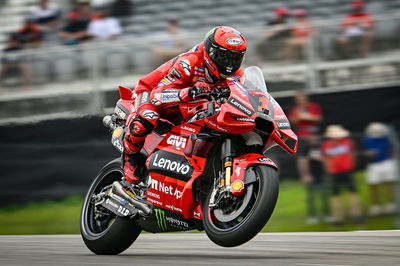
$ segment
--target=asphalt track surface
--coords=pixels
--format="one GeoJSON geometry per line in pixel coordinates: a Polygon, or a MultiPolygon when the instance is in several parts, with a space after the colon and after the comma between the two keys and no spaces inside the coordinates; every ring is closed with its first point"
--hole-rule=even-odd
{"type": "Polygon", "coordinates": [[[308,265],[315,266],[382,265],[400,265],[400,231],[365,231],[361,232],[298,233],[268,233],[260,234],[248,243],[234,248],[224,248],[217,246],[210,241],[205,234],[142,234],[128,250],[117,256],[96,256],[87,249],[78,235],[28,236],[0,236],[0,265],[141,265],[239,265],[243,266],[252,265],[308,265]]]}

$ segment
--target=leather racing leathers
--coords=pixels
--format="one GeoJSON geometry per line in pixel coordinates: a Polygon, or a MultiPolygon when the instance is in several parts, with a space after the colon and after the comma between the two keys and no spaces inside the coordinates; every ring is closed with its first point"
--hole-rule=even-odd
{"type": "MultiPolygon", "coordinates": [[[[165,63],[139,80],[138,84],[135,90],[136,97],[134,106],[131,107],[131,114],[127,120],[127,125],[129,129],[124,139],[124,148],[125,160],[124,171],[125,179],[132,183],[140,183],[140,175],[136,172],[137,166],[131,156],[139,152],[143,146],[146,137],[156,126],[160,116],[177,124],[180,121],[171,121],[170,117],[178,117],[175,115],[178,111],[178,103],[187,102],[191,100],[190,93],[190,89],[195,86],[200,87],[205,87],[211,90],[218,88],[227,88],[226,79],[215,80],[215,76],[211,76],[205,67],[204,46],[203,42],[187,52],[179,55],[165,63]]],[[[243,71],[240,69],[232,75],[242,77],[243,71]]]]}

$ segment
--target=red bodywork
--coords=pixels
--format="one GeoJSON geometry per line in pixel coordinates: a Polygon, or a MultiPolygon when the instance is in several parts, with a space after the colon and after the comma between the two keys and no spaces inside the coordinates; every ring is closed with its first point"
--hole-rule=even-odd
{"type": "MultiPolygon", "coordinates": [[[[263,140],[263,144],[266,149],[277,144],[293,155],[297,150],[297,137],[290,128],[288,120],[279,104],[269,95],[262,94],[259,90],[249,91],[237,80],[228,78],[228,84],[230,88],[230,96],[225,103],[216,103],[217,112],[213,115],[202,119],[192,119],[195,115],[207,109],[208,102],[204,100],[196,102],[180,104],[179,109],[182,115],[182,124],[176,126],[163,135],[154,132],[146,138],[144,149],[149,155],[146,164],[150,175],[149,182],[150,186],[146,194],[147,202],[157,207],[173,211],[182,214],[185,219],[202,219],[202,208],[200,200],[195,199],[194,191],[195,181],[203,175],[210,150],[214,146],[213,142],[198,139],[193,141],[191,136],[200,132],[203,127],[207,126],[218,131],[233,134],[239,134],[253,131],[256,127],[258,117],[262,115],[268,119],[262,120],[269,129],[268,136],[263,140]],[[258,99],[256,111],[254,99],[258,99]],[[288,141],[292,141],[293,146],[288,145],[288,141]]],[[[231,191],[233,195],[238,196],[242,193],[246,183],[245,176],[246,169],[255,164],[265,164],[277,169],[273,161],[260,154],[253,153],[237,156],[233,161],[233,172],[231,178],[231,191]]],[[[132,93],[128,88],[120,87],[120,93],[121,99],[118,104],[128,110],[132,104],[132,93]]]]}

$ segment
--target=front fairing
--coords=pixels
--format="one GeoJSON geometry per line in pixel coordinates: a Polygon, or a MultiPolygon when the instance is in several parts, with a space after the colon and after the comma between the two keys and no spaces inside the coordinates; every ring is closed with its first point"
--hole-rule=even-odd
{"type": "Polygon", "coordinates": [[[281,107],[269,93],[261,70],[257,67],[250,67],[245,70],[243,77],[240,79],[233,77],[227,79],[227,83],[230,89],[231,93],[226,103],[221,105],[220,111],[215,115],[205,120],[206,124],[217,130],[233,134],[238,134],[256,130],[260,131],[268,137],[264,144],[266,150],[276,144],[277,144],[293,155],[297,150],[297,136],[291,129],[290,123],[281,107]]]}

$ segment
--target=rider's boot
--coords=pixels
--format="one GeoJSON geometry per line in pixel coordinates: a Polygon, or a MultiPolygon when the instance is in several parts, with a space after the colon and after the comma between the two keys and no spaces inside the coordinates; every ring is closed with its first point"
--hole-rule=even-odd
{"type": "MultiPolygon", "coordinates": [[[[124,162],[123,166],[124,178],[120,181],[115,181],[113,184],[112,191],[118,195],[128,200],[131,203],[135,203],[132,201],[143,200],[144,198],[145,185],[141,183],[142,179],[142,169],[141,165],[143,162],[143,158],[140,158],[140,153],[124,153],[124,162]]],[[[134,206],[139,207],[134,204],[134,206]]]]}
{"type": "Polygon", "coordinates": [[[131,154],[125,154],[124,157],[124,165],[123,169],[125,180],[132,184],[139,184],[142,180],[140,171],[139,162],[139,153],[135,153],[131,154]]]}

